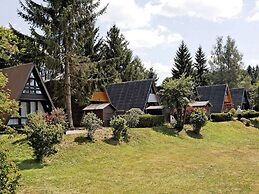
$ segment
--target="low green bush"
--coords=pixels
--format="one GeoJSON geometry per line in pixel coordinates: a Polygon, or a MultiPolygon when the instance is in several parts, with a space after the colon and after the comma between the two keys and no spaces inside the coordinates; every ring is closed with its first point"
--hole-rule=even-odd
{"type": "Polygon", "coordinates": [[[206,115],[206,112],[202,109],[196,109],[198,110],[194,110],[190,116],[190,123],[193,125],[194,131],[196,134],[200,134],[201,127],[205,126],[206,123],[208,119],[206,115]]]}
{"type": "Polygon", "coordinates": [[[251,126],[251,121],[250,120],[245,118],[241,118],[240,121],[246,126],[251,126]]]}
{"type": "Polygon", "coordinates": [[[59,143],[62,139],[64,132],[65,128],[66,127],[58,123],[54,124],[51,116],[47,116],[44,114],[39,114],[33,113],[28,115],[28,119],[27,123],[24,128],[26,133],[29,144],[33,149],[36,160],[42,162],[43,158],[57,152],[54,146],[59,143]]]}
{"type": "MultiPolygon", "coordinates": [[[[8,160],[6,155],[4,151],[0,150],[0,193],[9,194],[11,194],[16,193],[16,189],[17,189],[20,177],[21,176],[17,167],[15,163],[11,161],[8,160]]],[[[0,149],[2,149],[1,146],[0,149]]]]}
{"type": "Polygon", "coordinates": [[[252,110],[246,110],[248,111],[243,111],[241,114],[241,118],[246,118],[247,119],[252,118],[259,117],[259,112],[252,110]]]}
{"type": "Polygon", "coordinates": [[[137,108],[133,108],[129,110],[128,110],[124,116],[123,114],[123,118],[126,119],[127,123],[128,126],[132,128],[136,127],[137,126],[139,122],[140,116],[144,114],[143,110],[142,112],[141,109],[137,108]]]}
{"type": "Polygon", "coordinates": [[[252,118],[248,120],[252,121],[251,122],[251,123],[254,127],[259,128],[259,118],[252,118]]]}
{"type": "Polygon", "coordinates": [[[214,122],[231,121],[232,119],[232,114],[230,113],[212,113],[211,116],[211,120],[214,122]]]}
{"type": "Polygon", "coordinates": [[[123,117],[119,116],[115,116],[115,118],[114,116],[110,122],[110,125],[113,129],[113,137],[116,141],[120,141],[121,140],[121,136],[124,140],[127,140],[128,135],[127,132],[128,125],[127,127],[127,122],[123,117]]]}
{"type": "Polygon", "coordinates": [[[94,134],[97,129],[102,127],[103,122],[95,115],[97,114],[91,113],[87,113],[83,118],[81,124],[81,125],[85,127],[88,131],[87,137],[91,139],[93,142],[94,138],[94,134]]]}
{"type": "Polygon", "coordinates": [[[143,114],[145,115],[141,115],[139,119],[138,127],[144,127],[142,128],[149,127],[162,126],[164,122],[164,116],[162,115],[157,115],[143,114]]]}

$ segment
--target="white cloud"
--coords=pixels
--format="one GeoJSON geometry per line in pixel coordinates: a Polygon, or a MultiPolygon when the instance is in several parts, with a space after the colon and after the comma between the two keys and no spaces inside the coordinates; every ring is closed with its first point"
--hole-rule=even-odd
{"type": "Polygon", "coordinates": [[[144,66],[148,69],[152,67],[153,67],[153,68],[158,75],[159,81],[158,79],[158,84],[161,84],[164,79],[168,77],[171,77],[172,76],[171,73],[172,66],[171,65],[167,65],[159,63],[153,63],[150,61],[144,61],[144,66]]]}
{"type": "Polygon", "coordinates": [[[160,45],[169,46],[173,44],[177,43],[183,39],[183,38],[180,34],[171,32],[164,26],[157,26],[156,28],[140,29],[136,29],[128,30],[123,33],[128,41],[130,42],[130,47],[133,48],[146,48],[150,49],[160,45]]]}
{"type": "Polygon", "coordinates": [[[251,14],[247,19],[248,22],[252,22],[259,21],[259,0],[256,0],[255,4],[256,4],[254,9],[253,9],[251,14]]]}
{"type": "Polygon", "coordinates": [[[145,27],[150,25],[151,15],[146,11],[144,7],[142,7],[136,4],[135,0],[102,0],[100,5],[104,6],[108,4],[107,13],[106,13],[100,17],[100,20],[107,23],[112,23],[117,25],[121,28],[129,29],[130,28],[136,28],[145,27]]]}
{"type": "Polygon", "coordinates": [[[245,63],[245,64],[253,66],[259,65],[259,59],[249,59],[247,63],[245,63]]]}
{"type": "Polygon", "coordinates": [[[179,16],[189,16],[194,17],[201,18],[214,21],[219,21],[225,19],[229,19],[234,17],[241,13],[243,5],[243,0],[191,0],[193,1],[187,0],[158,0],[160,1],[152,2],[148,3],[145,7],[151,14],[156,15],[160,15],[172,18],[179,16]]]}

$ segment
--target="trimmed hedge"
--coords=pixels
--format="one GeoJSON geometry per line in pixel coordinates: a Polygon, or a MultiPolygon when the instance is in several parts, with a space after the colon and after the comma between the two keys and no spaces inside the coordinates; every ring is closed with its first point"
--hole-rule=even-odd
{"type": "Polygon", "coordinates": [[[259,118],[251,118],[250,120],[252,125],[257,128],[259,128],[259,118]]]}
{"type": "Polygon", "coordinates": [[[241,113],[241,117],[244,118],[248,119],[251,118],[259,117],[259,112],[252,110],[247,110],[249,111],[245,111],[241,113]]]}
{"type": "Polygon", "coordinates": [[[152,127],[159,126],[163,125],[164,121],[164,116],[162,115],[157,115],[143,114],[145,115],[140,115],[139,120],[138,127],[144,127],[142,128],[148,127],[152,127]]]}
{"type": "Polygon", "coordinates": [[[212,113],[211,116],[211,120],[214,122],[231,121],[232,119],[232,114],[230,113],[212,113]]]}

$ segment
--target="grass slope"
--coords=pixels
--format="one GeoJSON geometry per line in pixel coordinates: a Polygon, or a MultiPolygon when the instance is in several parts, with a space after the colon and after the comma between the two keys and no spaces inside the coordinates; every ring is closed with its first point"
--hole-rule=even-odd
{"type": "Polygon", "coordinates": [[[46,165],[42,166],[34,162],[31,157],[32,151],[23,140],[24,136],[20,136],[15,139],[8,140],[6,136],[0,136],[0,143],[11,150],[9,154],[12,159],[16,161],[21,170],[22,178],[18,193],[259,193],[259,130],[251,127],[245,127],[239,122],[234,122],[212,123],[209,122],[202,132],[205,138],[201,139],[190,138],[184,131],[178,137],[163,128],[130,129],[131,138],[130,143],[116,146],[100,141],[93,143],[80,142],[80,135],[67,135],[64,141],[59,147],[59,152],[55,155],[49,158],[46,165]]]}

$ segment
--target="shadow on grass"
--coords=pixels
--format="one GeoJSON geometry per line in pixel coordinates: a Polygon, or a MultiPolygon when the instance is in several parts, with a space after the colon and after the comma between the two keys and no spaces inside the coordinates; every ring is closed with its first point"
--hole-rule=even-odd
{"type": "Polygon", "coordinates": [[[28,160],[24,160],[20,162],[17,162],[17,164],[20,170],[25,170],[36,169],[40,169],[44,167],[44,164],[41,163],[33,159],[26,159],[28,160]]]}
{"type": "Polygon", "coordinates": [[[80,145],[82,144],[93,143],[93,141],[87,137],[83,136],[79,136],[75,138],[74,141],[75,142],[80,145]]]}
{"type": "Polygon", "coordinates": [[[165,135],[171,136],[178,137],[178,133],[175,129],[166,127],[165,126],[162,126],[158,127],[153,127],[152,129],[157,132],[161,133],[165,135]]]}
{"type": "Polygon", "coordinates": [[[187,130],[189,131],[186,131],[186,133],[189,137],[197,139],[203,139],[203,136],[200,134],[198,134],[191,130],[187,130]]]}
{"type": "Polygon", "coordinates": [[[115,146],[120,144],[121,143],[117,140],[116,140],[112,137],[110,138],[106,138],[108,139],[103,140],[104,142],[110,145],[114,145],[115,146]]]}
{"type": "Polygon", "coordinates": [[[20,144],[24,144],[27,143],[27,138],[21,138],[23,139],[19,139],[11,143],[14,145],[20,144]]]}

